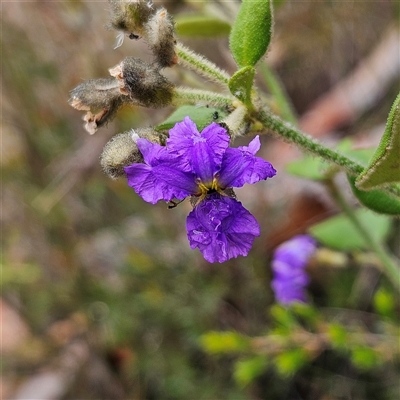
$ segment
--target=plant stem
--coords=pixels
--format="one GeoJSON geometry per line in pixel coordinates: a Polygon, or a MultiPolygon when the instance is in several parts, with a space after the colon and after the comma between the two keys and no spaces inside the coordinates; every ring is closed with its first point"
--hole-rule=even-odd
{"type": "Polygon", "coordinates": [[[383,244],[373,236],[363,222],[357,215],[352,207],[348,203],[333,179],[330,179],[325,182],[328,189],[334,200],[346,215],[362,237],[367,247],[374,251],[376,255],[379,259],[387,276],[397,289],[400,290],[400,268],[392,257],[387,251],[383,244]]]}
{"type": "Polygon", "coordinates": [[[308,151],[315,154],[344,168],[352,174],[358,175],[364,168],[362,165],[333,150],[326,147],[309,136],[303,133],[290,124],[283,121],[278,117],[269,113],[262,109],[259,113],[258,118],[263,125],[288,141],[297,145],[304,150],[308,151]]]}
{"type": "Polygon", "coordinates": [[[194,104],[205,103],[205,105],[211,105],[221,107],[231,107],[234,100],[234,98],[227,95],[223,95],[218,93],[196,89],[194,89],[183,87],[176,87],[174,93],[173,104],[194,104]]]}
{"type": "MultiPolygon", "coordinates": [[[[335,150],[326,147],[318,141],[303,133],[290,124],[281,120],[280,118],[271,114],[267,109],[262,109],[254,115],[261,122],[264,127],[270,130],[274,133],[282,137],[287,141],[295,144],[302,149],[312,153],[343,168],[352,175],[358,176],[364,169],[363,165],[347,157],[335,150]]],[[[382,188],[382,190],[398,197],[400,197],[400,189],[393,185],[382,188]]]]}
{"type": "Polygon", "coordinates": [[[177,52],[179,59],[179,64],[189,68],[193,70],[203,76],[226,87],[227,87],[230,78],[229,74],[221,69],[213,63],[202,56],[194,52],[186,47],[181,43],[177,43],[175,48],[177,52]]]}

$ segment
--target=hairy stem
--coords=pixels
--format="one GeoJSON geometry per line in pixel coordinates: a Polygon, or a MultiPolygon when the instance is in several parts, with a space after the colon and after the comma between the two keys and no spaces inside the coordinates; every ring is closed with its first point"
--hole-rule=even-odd
{"type": "Polygon", "coordinates": [[[219,107],[231,107],[232,103],[235,99],[232,97],[209,91],[194,89],[183,87],[177,87],[174,92],[173,103],[174,105],[183,104],[198,104],[211,105],[219,107]]]}
{"type": "MultiPolygon", "coordinates": [[[[254,115],[260,121],[265,128],[269,129],[273,133],[282,137],[287,141],[296,145],[303,150],[307,151],[316,155],[339,166],[352,175],[358,176],[364,169],[363,165],[347,157],[335,150],[328,148],[319,142],[297,129],[289,123],[283,121],[278,117],[271,114],[267,109],[262,109],[254,115]]],[[[400,189],[393,185],[380,189],[395,196],[400,197],[400,189]]]]}
{"type": "Polygon", "coordinates": [[[230,78],[229,74],[221,69],[213,63],[202,56],[197,54],[180,43],[177,43],[176,48],[175,46],[179,59],[179,64],[186,67],[215,82],[221,84],[225,87],[227,87],[230,78]]]}

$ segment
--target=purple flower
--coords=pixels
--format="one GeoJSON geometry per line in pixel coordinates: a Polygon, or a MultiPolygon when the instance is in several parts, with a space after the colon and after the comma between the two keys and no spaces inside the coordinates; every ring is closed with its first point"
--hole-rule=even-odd
{"type": "Polygon", "coordinates": [[[306,302],[305,286],[309,284],[309,278],[304,270],[309,260],[316,250],[316,241],[311,237],[307,235],[298,235],[278,246],[273,255],[272,268],[274,277],[271,283],[272,289],[274,290],[277,301],[282,304],[288,305],[296,301],[306,302]]]}
{"type": "Polygon", "coordinates": [[[137,139],[137,145],[143,156],[144,163],[135,163],[125,168],[129,185],[146,201],[154,204],[160,200],[171,201],[175,199],[181,200],[192,195],[195,205],[187,220],[188,237],[191,248],[198,248],[208,262],[223,262],[240,255],[247,255],[256,236],[260,235],[260,228],[254,217],[233,196],[231,187],[241,187],[246,183],[252,184],[274,176],[276,172],[270,163],[254,155],[260,148],[259,136],[255,137],[248,146],[229,148],[230,138],[225,129],[215,123],[210,124],[199,134],[195,123],[188,116],[181,122],[176,124],[171,130],[165,147],[150,142],[145,139],[137,139]]]}
{"type": "Polygon", "coordinates": [[[247,256],[252,244],[255,236],[260,236],[260,229],[256,220],[252,214],[243,207],[241,203],[232,198],[215,193],[206,196],[208,197],[198,204],[188,216],[186,225],[191,248],[198,247],[207,261],[212,262],[223,262],[231,258],[235,258],[239,255],[247,256]]]}

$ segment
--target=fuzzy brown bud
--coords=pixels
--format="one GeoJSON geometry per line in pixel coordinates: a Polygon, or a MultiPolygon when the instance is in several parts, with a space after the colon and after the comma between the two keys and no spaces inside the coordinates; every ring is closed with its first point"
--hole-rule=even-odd
{"type": "Polygon", "coordinates": [[[159,73],[159,71],[153,66],[137,58],[131,57],[127,57],[117,66],[109,70],[111,75],[119,80],[119,88],[121,93],[127,95],[134,101],[145,107],[157,108],[164,107],[171,104],[173,96],[174,86],[169,80],[159,73]]]}
{"type": "Polygon", "coordinates": [[[87,111],[87,113],[84,118],[85,122],[85,129],[91,134],[95,133],[97,129],[112,119],[118,110],[125,102],[130,100],[120,92],[118,79],[113,78],[109,78],[107,79],[95,79],[84,82],[72,90],[70,94],[69,104],[76,109],[87,111]]]}
{"type": "Polygon", "coordinates": [[[142,128],[140,129],[132,130],[122,133],[116,135],[106,144],[100,157],[100,163],[104,172],[113,179],[117,179],[125,174],[124,167],[131,165],[133,163],[139,163],[143,162],[143,157],[136,144],[137,139],[144,138],[154,143],[163,144],[163,136],[156,132],[151,128],[142,128]]]}
{"type": "Polygon", "coordinates": [[[71,106],[79,110],[89,110],[105,108],[112,102],[119,100],[121,97],[118,80],[114,78],[93,79],[86,81],[74,88],[70,93],[71,96],[69,102],[71,106]]]}
{"type": "Polygon", "coordinates": [[[155,12],[152,2],[145,0],[109,0],[111,8],[111,16],[110,25],[111,27],[128,35],[132,34],[142,36],[144,35],[144,25],[155,12]]]}
{"type": "Polygon", "coordinates": [[[155,62],[162,68],[167,67],[171,67],[177,64],[178,60],[177,54],[175,52],[175,47],[176,41],[174,35],[174,21],[164,8],[161,8],[153,15],[145,25],[147,42],[155,57],[155,62]]]}

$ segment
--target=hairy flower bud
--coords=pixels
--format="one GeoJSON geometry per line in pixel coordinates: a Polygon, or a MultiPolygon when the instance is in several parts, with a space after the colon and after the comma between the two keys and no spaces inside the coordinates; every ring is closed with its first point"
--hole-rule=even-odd
{"type": "Polygon", "coordinates": [[[160,8],[154,15],[153,14],[145,26],[147,42],[155,57],[155,61],[161,68],[170,67],[177,64],[178,58],[175,52],[175,47],[176,41],[174,35],[174,21],[164,8],[160,8]]]}
{"type": "Polygon", "coordinates": [[[117,66],[109,70],[111,75],[119,80],[119,89],[122,94],[127,95],[134,101],[145,107],[159,108],[171,104],[173,95],[174,87],[172,83],[166,78],[153,66],[137,58],[131,57],[127,57],[117,66]]]}
{"type": "Polygon", "coordinates": [[[247,116],[247,110],[245,106],[239,105],[236,109],[225,118],[221,121],[220,125],[224,127],[228,130],[229,135],[234,138],[238,136],[244,135],[248,130],[249,126],[249,122],[247,116]]]}
{"type": "MultiPolygon", "coordinates": [[[[143,0],[109,0],[111,8],[111,20],[109,26],[114,29],[121,31],[122,35],[126,34],[131,38],[137,38],[145,34],[144,25],[155,12],[151,1],[143,0]]],[[[119,47],[123,41],[123,36],[121,36],[118,41],[116,47],[119,47]]]]}
{"type": "Polygon", "coordinates": [[[132,130],[122,133],[116,135],[106,144],[100,157],[100,163],[104,172],[113,179],[117,179],[118,177],[125,176],[124,167],[131,165],[133,163],[143,163],[143,158],[136,144],[137,139],[144,138],[154,143],[162,144],[162,136],[151,128],[140,128],[142,129],[132,130]]]}
{"type": "Polygon", "coordinates": [[[119,84],[117,79],[112,78],[93,79],[86,81],[74,88],[70,93],[71,96],[69,102],[71,106],[79,110],[89,110],[105,108],[112,102],[119,100],[122,96],[119,90],[119,84]]]}
{"type": "Polygon", "coordinates": [[[111,120],[122,105],[129,100],[126,96],[123,96],[119,89],[119,83],[117,79],[113,78],[109,78],[107,79],[95,79],[84,82],[72,90],[70,94],[69,104],[76,109],[87,111],[84,120],[86,121],[85,128],[90,134],[94,134],[98,128],[111,120]]]}
{"type": "Polygon", "coordinates": [[[155,10],[151,1],[135,0],[109,0],[111,7],[111,20],[109,26],[121,32],[117,37],[117,42],[114,48],[121,46],[125,35],[132,39],[139,39],[142,35],[147,41],[149,46],[155,57],[155,62],[160,68],[171,67],[178,63],[178,58],[175,52],[175,47],[176,41],[174,37],[174,22],[172,18],[164,8],[155,10]]]}

